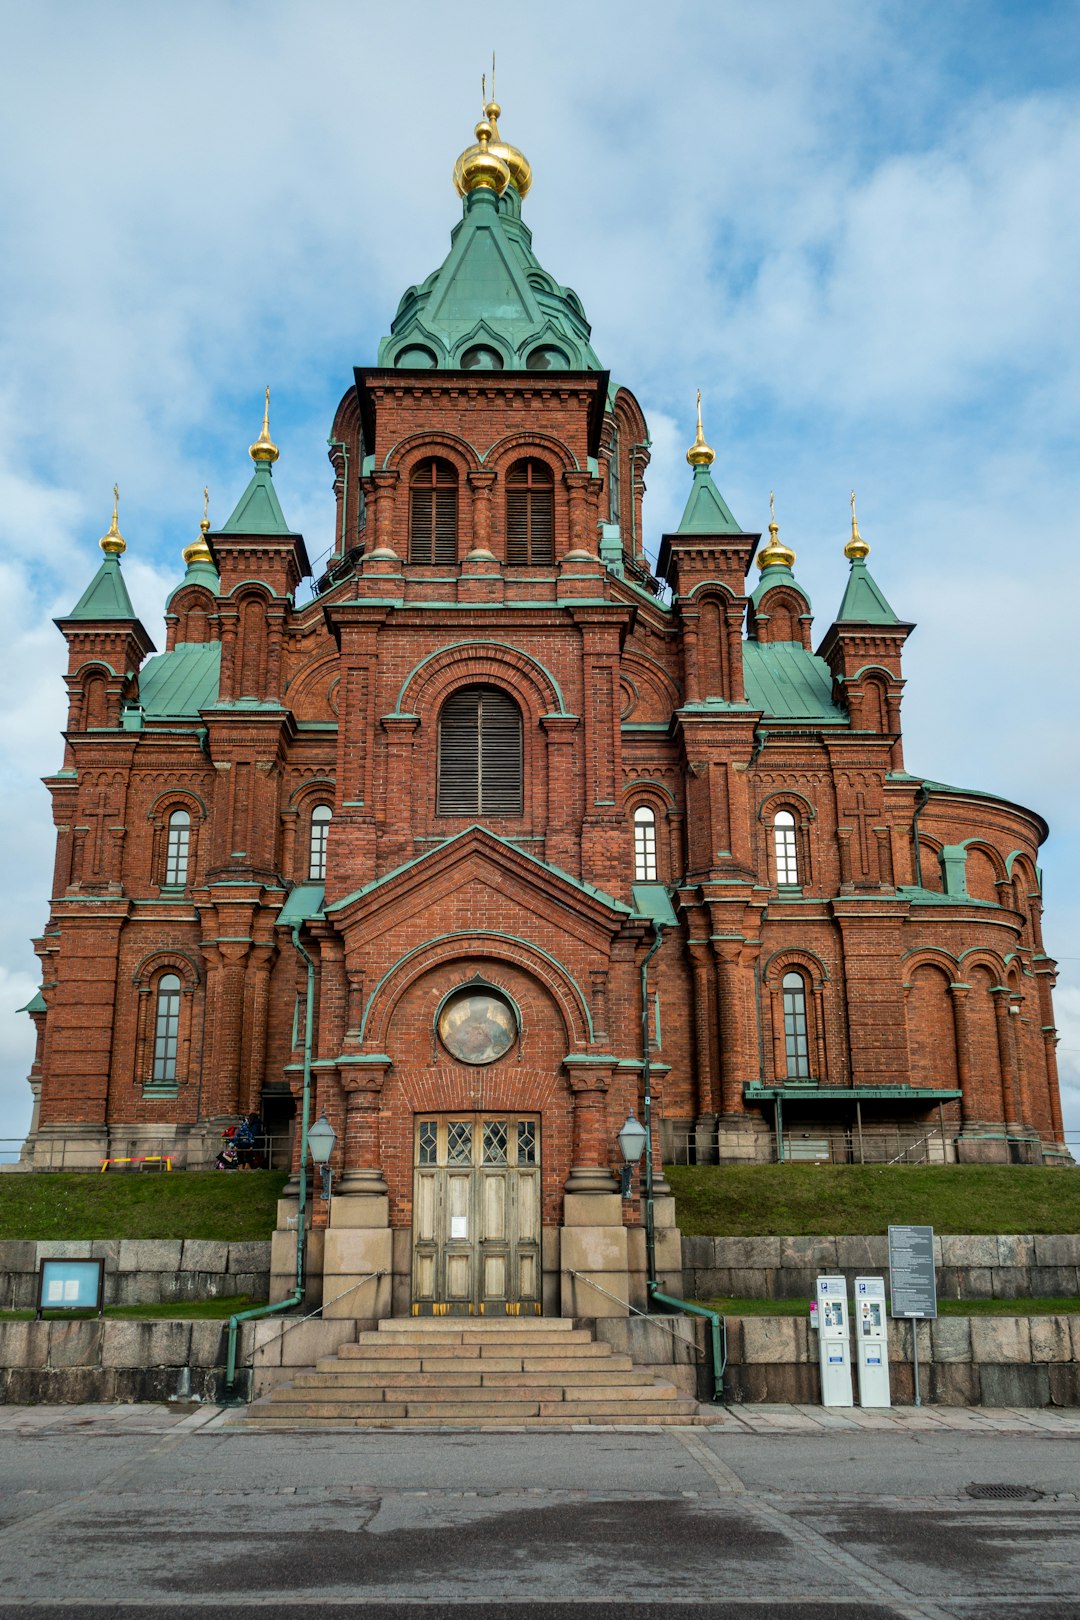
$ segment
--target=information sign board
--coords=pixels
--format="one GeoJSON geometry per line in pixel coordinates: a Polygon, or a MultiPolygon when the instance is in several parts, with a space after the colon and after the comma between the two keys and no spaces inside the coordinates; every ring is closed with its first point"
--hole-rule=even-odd
{"type": "Polygon", "coordinates": [[[101,1313],[103,1305],[105,1263],[103,1259],[43,1259],[40,1264],[36,1315],[40,1317],[42,1311],[57,1310],[93,1309],[101,1313]]]}
{"type": "Polygon", "coordinates": [[[888,1231],[891,1313],[892,1318],[937,1319],[936,1275],[933,1251],[933,1227],[917,1225],[890,1225],[888,1231]]]}

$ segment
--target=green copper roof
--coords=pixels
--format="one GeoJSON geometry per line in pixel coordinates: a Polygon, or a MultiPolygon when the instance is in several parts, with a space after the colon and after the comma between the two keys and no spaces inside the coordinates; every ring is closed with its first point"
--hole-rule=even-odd
{"type": "Polygon", "coordinates": [[[864,560],[852,560],[849,579],[836,621],[873,624],[898,624],[899,620],[870,573],[864,560]]]}
{"type": "Polygon", "coordinates": [[[119,556],[107,553],[92,581],[68,617],[73,620],[94,621],[111,620],[136,621],[137,617],[121,574],[119,556]]]}
{"type": "Polygon", "coordinates": [[[756,608],[767,591],[778,586],[785,586],[796,591],[806,603],[807,612],[811,611],[811,603],[806,591],[799,583],[788,566],[772,565],[762,570],[758,585],[751,596],[752,605],[756,608]]]}
{"type": "Polygon", "coordinates": [[[169,595],[166,602],[167,611],[175,595],[181,590],[189,586],[200,585],[216,596],[220,589],[220,579],[216,569],[208,562],[195,561],[187,566],[184,577],[169,595]]]}
{"type": "Polygon", "coordinates": [[[275,921],[278,926],[292,926],[307,920],[321,919],[323,915],[324,887],[323,883],[306,883],[298,885],[291,890],[275,921]]]}
{"type": "Polygon", "coordinates": [[[677,921],[666,886],[658,883],[633,884],[632,891],[636,911],[660,926],[677,926],[677,921]]]}
{"type": "Polygon", "coordinates": [[[291,531],[285,519],[273,484],[270,464],[264,461],[257,463],[252,478],[231,516],[219,533],[223,535],[292,535],[291,531]]]}
{"type": "Polygon", "coordinates": [[[741,534],[743,531],[731,512],[714,481],[709,466],[697,465],[694,469],[692,488],[676,534],[681,535],[694,535],[741,534]]]}
{"type": "Polygon", "coordinates": [[[47,1011],[46,1004],[39,988],[27,1004],[16,1011],[32,1014],[47,1011]]]}
{"type": "Polygon", "coordinates": [[[752,708],[762,710],[767,718],[847,723],[848,715],[833,702],[831,672],[824,660],[809,652],[797,643],[760,643],[748,641],[743,644],[744,678],[747,700],[752,708]]]}
{"type": "Polygon", "coordinates": [[[180,644],[172,651],[149,659],[140,674],[139,689],[140,701],[145,715],[150,718],[195,718],[201,710],[214,704],[218,697],[221,643],[214,642],[202,644],[180,644]]]}
{"type": "Polygon", "coordinates": [[[452,233],[450,253],[442,265],[418,286],[410,287],[403,296],[388,337],[379,344],[378,365],[417,369],[462,369],[462,355],[475,346],[499,357],[475,369],[603,370],[589,340],[591,329],[576,293],[558,283],[542,268],[531,249],[531,233],[520,218],[520,196],[511,186],[501,199],[486,187],[466,195],[463,217],[452,233]],[[538,348],[545,351],[543,364],[529,358],[538,348]]]}

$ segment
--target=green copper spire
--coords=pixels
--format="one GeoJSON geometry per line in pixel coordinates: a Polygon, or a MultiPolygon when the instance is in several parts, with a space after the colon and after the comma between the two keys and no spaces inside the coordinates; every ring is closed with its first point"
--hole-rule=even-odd
{"type": "Polygon", "coordinates": [[[68,617],[73,620],[94,621],[135,621],[137,617],[121,574],[119,557],[114,554],[107,554],[93,579],[68,617]]]}
{"type": "Polygon", "coordinates": [[[852,523],[851,536],[844,549],[851,565],[849,579],[837,618],[836,623],[895,624],[900,622],[866,565],[870,547],[859,532],[855,508],[855,492],[851,492],[852,523]]]}
{"type": "Polygon", "coordinates": [[[577,295],[545,272],[532,250],[531,233],[521,220],[521,199],[531,183],[531,169],[520,152],[499,138],[496,120],[502,108],[491,101],[478,128],[479,144],[463,153],[455,170],[455,185],[463,196],[463,217],[452,233],[450,253],[442,265],[418,286],[410,287],[403,296],[388,337],[380,342],[378,364],[406,369],[547,370],[602,370],[590,341],[591,329],[577,295]]]}
{"type": "Polygon", "coordinates": [[[255,465],[255,471],[245,491],[230,517],[219,533],[223,535],[235,534],[248,536],[263,535],[289,535],[293,533],[286,522],[272,482],[272,465],[279,457],[279,450],[270,437],[269,426],[269,408],[270,390],[267,386],[263,426],[258,438],[248,451],[255,465]]]}
{"type": "Polygon", "coordinates": [[[697,429],[694,443],[687,452],[687,460],[693,469],[693,484],[676,535],[696,535],[739,534],[743,532],[712,479],[711,468],[716,453],[704,441],[701,413],[701,392],[699,388],[697,396],[697,429]]]}

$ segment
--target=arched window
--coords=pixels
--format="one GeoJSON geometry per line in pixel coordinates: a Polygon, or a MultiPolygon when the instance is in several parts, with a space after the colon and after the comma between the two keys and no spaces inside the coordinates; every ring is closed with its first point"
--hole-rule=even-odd
{"type": "Polygon", "coordinates": [[[634,866],[635,880],[641,882],[654,882],[657,878],[656,816],[653,809],[645,804],[637,807],[634,813],[634,866]]]}
{"type": "Polygon", "coordinates": [[[433,457],[421,462],[414,468],[410,480],[410,510],[409,557],[411,562],[453,565],[458,559],[457,516],[457,475],[452,463],[442,458],[433,457]]]}
{"type": "Polygon", "coordinates": [[[795,818],[791,811],[779,810],[774,816],[773,829],[776,878],[777,885],[794,885],[799,883],[799,877],[795,818]]]}
{"type": "Polygon", "coordinates": [[[153,1061],[151,1083],[156,1086],[172,1086],[176,1084],[178,1040],[181,998],[181,981],[175,973],[165,973],[158,982],[156,1004],[153,1061]]]}
{"type": "Polygon", "coordinates": [[[786,1061],[786,1075],[788,1079],[809,1079],[811,1075],[809,1060],[809,1050],[805,983],[801,974],[795,971],[785,973],[782,983],[783,1012],[786,1061]]]}
{"type": "Polygon", "coordinates": [[[497,688],[471,687],[454,692],[443,705],[438,726],[437,814],[450,815],[520,816],[523,811],[523,739],[521,714],[513,700],[497,688]]]}
{"type": "Polygon", "coordinates": [[[544,462],[530,458],[513,463],[507,475],[506,524],[507,564],[545,565],[554,562],[554,479],[551,470],[544,462]]]}
{"type": "Polygon", "coordinates": [[[620,456],[620,439],[617,425],[613,430],[610,455],[608,463],[609,519],[612,524],[619,524],[621,519],[620,456]]]}
{"type": "Polygon", "coordinates": [[[189,812],[183,809],[172,811],[168,821],[164,882],[165,886],[182,887],[187,884],[189,859],[191,820],[189,812]]]}
{"type": "Polygon", "coordinates": [[[332,807],[325,804],[318,804],[312,809],[310,827],[308,879],[322,881],[326,875],[326,859],[329,828],[332,817],[332,807]]]}

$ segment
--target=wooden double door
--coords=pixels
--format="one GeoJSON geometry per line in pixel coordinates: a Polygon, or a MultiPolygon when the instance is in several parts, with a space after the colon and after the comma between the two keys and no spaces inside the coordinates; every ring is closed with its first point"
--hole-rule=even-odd
{"type": "Polygon", "coordinates": [[[536,1115],[460,1112],[416,1117],[414,1140],[413,1264],[412,1314],[541,1314],[541,1251],[540,1124],[536,1115]]]}

